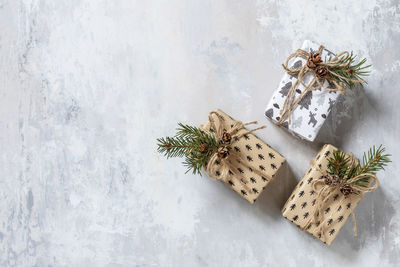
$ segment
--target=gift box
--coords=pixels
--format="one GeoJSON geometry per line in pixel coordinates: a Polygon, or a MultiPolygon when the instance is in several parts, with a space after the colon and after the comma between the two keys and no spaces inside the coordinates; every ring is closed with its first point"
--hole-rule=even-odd
{"type": "Polygon", "coordinates": [[[311,164],[305,175],[298,184],[285,204],[282,210],[283,216],[295,224],[301,229],[313,235],[328,245],[332,243],[354,209],[359,201],[363,198],[363,193],[345,195],[340,191],[339,187],[330,187],[331,192],[327,198],[322,197],[323,193],[322,190],[327,187],[323,180],[328,164],[328,159],[337,148],[331,145],[325,145],[318,154],[311,164]],[[321,212],[320,216],[316,217],[319,211],[321,212]]]}
{"type": "MultiPolygon", "coordinates": [[[[217,179],[222,181],[248,201],[253,204],[270,181],[273,180],[279,169],[285,161],[285,158],[279,153],[252,133],[242,134],[249,131],[245,128],[241,128],[236,135],[241,137],[233,139],[231,146],[229,159],[231,168],[226,179],[220,179],[223,167],[220,161],[215,161],[212,171],[209,175],[217,179]]],[[[214,122],[216,127],[221,127],[226,131],[234,127],[235,123],[240,123],[219,109],[212,114],[211,113],[209,121],[199,127],[204,131],[210,133],[215,131],[211,126],[210,118],[214,122]]]]}
{"type": "MultiPolygon", "coordinates": [[[[336,87],[326,79],[322,83],[322,87],[316,90],[308,91],[297,105],[292,111],[290,116],[280,125],[294,135],[309,141],[313,141],[316,137],[320,129],[324,123],[337,99],[341,92],[329,90],[336,87]]],[[[290,75],[286,72],[283,76],[279,84],[278,88],[274,93],[267,106],[265,113],[266,116],[276,124],[281,118],[281,111],[283,107],[289,91],[292,86],[297,80],[297,75],[290,75]]],[[[303,92],[308,84],[312,81],[315,76],[314,72],[310,70],[302,79],[302,80],[295,89],[294,98],[299,97],[303,92]]],[[[294,57],[289,60],[288,65],[290,69],[302,67],[307,63],[306,59],[299,57],[294,57]]],[[[318,51],[320,46],[313,42],[306,40],[302,45],[301,49],[310,53],[314,53],[318,51]]],[[[324,59],[335,55],[326,49],[322,49],[321,58],[324,59]]]]}

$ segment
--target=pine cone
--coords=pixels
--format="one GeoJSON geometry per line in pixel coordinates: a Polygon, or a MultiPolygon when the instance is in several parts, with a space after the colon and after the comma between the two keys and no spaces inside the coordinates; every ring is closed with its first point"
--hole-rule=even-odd
{"type": "Polygon", "coordinates": [[[229,151],[227,147],[222,146],[217,149],[217,153],[218,157],[222,159],[226,158],[229,154],[229,151]]]}
{"type": "Polygon", "coordinates": [[[324,78],[328,75],[329,71],[328,73],[328,68],[324,66],[318,65],[315,69],[316,76],[319,78],[324,78]]]}
{"type": "Polygon", "coordinates": [[[340,186],[340,190],[343,195],[347,196],[354,192],[353,188],[348,184],[344,184],[340,186]]]}
{"type": "Polygon", "coordinates": [[[222,142],[225,144],[229,144],[231,143],[231,139],[232,139],[231,135],[225,131],[224,130],[222,138],[222,142]]]}
{"type": "Polygon", "coordinates": [[[307,66],[312,69],[316,68],[318,64],[322,62],[322,60],[319,53],[311,53],[308,59],[307,60],[307,66]]]}
{"type": "Polygon", "coordinates": [[[206,144],[202,144],[200,148],[200,153],[206,153],[208,150],[208,146],[209,148],[208,144],[204,143],[206,144]]]}
{"type": "Polygon", "coordinates": [[[322,177],[325,179],[325,184],[331,186],[337,186],[339,183],[339,177],[337,175],[333,175],[329,174],[322,177]]]}

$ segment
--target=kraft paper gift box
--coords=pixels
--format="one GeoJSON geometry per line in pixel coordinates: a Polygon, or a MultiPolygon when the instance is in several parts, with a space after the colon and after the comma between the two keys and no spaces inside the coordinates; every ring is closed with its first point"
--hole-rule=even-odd
{"type": "MultiPolygon", "coordinates": [[[[338,97],[341,93],[340,92],[324,90],[327,88],[332,88],[332,85],[325,81],[322,88],[308,92],[293,111],[290,117],[291,123],[287,120],[281,125],[291,133],[296,136],[309,141],[314,141],[319,131],[329,114],[338,97]]],[[[298,77],[292,76],[285,72],[279,84],[278,88],[273,94],[267,106],[265,113],[266,116],[275,123],[280,119],[280,111],[283,106],[289,90],[296,81],[298,77]]],[[[319,50],[319,45],[306,39],[301,48],[302,49],[308,52],[315,52],[319,50]]],[[[293,68],[297,68],[306,65],[306,60],[299,57],[295,57],[289,61],[288,67],[293,68]]],[[[315,75],[313,73],[308,73],[303,79],[304,84],[308,85],[315,75]]],[[[304,85],[301,82],[297,87],[295,97],[298,97],[305,89],[304,85]]],[[[333,53],[323,48],[321,56],[323,60],[327,57],[334,56],[333,53]]]]}
{"type": "Polygon", "coordinates": [[[323,175],[320,170],[327,170],[328,159],[337,148],[331,145],[325,145],[319,152],[307,171],[294,190],[284,206],[282,210],[283,216],[295,224],[301,229],[313,235],[328,245],[332,243],[347,220],[349,216],[363,197],[363,193],[357,194],[351,194],[347,196],[341,193],[338,187],[335,190],[323,205],[323,212],[321,221],[314,222],[312,219],[317,210],[317,206],[321,203],[322,199],[318,197],[323,185],[318,184],[313,189],[313,182],[317,179],[321,179],[323,175]]]}
{"type": "MultiPolygon", "coordinates": [[[[224,180],[223,182],[251,203],[254,203],[264,189],[274,178],[279,169],[285,161],[284,157],[270,146],[260,139],[253,133],[249,133],[234,141],[230,153],[237,153],[242,160],[235,162],[233,162],[235,169],[229,172],[229,179],[224,180]]],[[[219,123],[223,123],[223,128],[227,130],[234,125],[237,121],[219,109],[215,111],[218,115],[213,114],[213,120],[216,124],[216,127],[219,127],[219,123]]],[[[212,177],[218,179],[221,174],[221,167],[217,161],[214,172],[210,174],[212,177]]],[[[210,132],[210,121],[207,122],[199,127],[206,132],[210,132]]],[[[245,127],[237,133],[246,132],[245,127]]]]}

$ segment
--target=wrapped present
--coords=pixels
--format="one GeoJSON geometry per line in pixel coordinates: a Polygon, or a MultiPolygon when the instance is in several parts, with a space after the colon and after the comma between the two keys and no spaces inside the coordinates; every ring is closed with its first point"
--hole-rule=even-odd
{"type": "MultiPolygon", "coordinates": [[[[206,168],[210,176],[222,181],[247,200],[252,204],[256,200],[267,185],[275,176],[278,170],[285,161],[285,158],[271,147],[260,139],[250,131],[243,127],[235,133],[232,141],[231,148],[231,154],[228,158],[229,171],[225,177],[221,176],[226,165],[220,164],[220,160],[216,160],[212,163],[213,165],[206,168]]],[[[217,110],[209,116],[209,121],[199,128],[207,132],[216,132],[215,129],[222,128],[223,131],[228,131],[238,124],[242,126],[241,122],[237,121],[222,111],[217,110]],[[214,121],[215,126],[211,125],[214,121]]]]}
{"type": "MultiPolygon", "coordinates": [[[[313,235],[328,245],[332,243],[350,215],[353,215],[353,220],[355,224],[354,210],[360,200],[362,199],[365,192],[370,192],[376,189],[378,185],[378,181],[373,171],[361,172],[360,170],[364,168],[369,168],[371,162],[380,163],[377,169],[373,166],[376,170],[383,167],[388,161],[387,156],[382,154],[384,149],[373,150],[369,155],[370,160],[365,166],[359,165],[359,162],[355,160],[352,154],[346,154],[338,150],[333,145],[325,145],[312,162],[306,173],[294,190],[282,209],[283,216],[295,224],[301,229],[313,235]],[[349,178],[340,179],[340,177],[346,177],[347,174],[349,178]]],[[[356,235],[356,226],[354,230],[354,235],[356,235]]]]}
{"type": "Polygon", "coordinates": [[[364,69],[370,66],[361,66],[365,63],[365,59],[361,61],[359,66],[353,64],[354,56],[346,51],[336,55],[313,42],[306,40],[300,49],[290,55],[283,66],[286,71],[282,78],[277,90],[275,91],[266,108],[265,115],[277,125],[286,129],[294,135],[306,140],[310,141],[314,140],[329,114],[338,97],[341,93],[345,93],[345,89],[348,84],[351,88],[357,83],[365,82],[359,76],[368,74],[364,69]]]}
{"type": "Polygon", "coordinates": [[[250,130],[245,128],[246,125],[254,124],[258,122],[243,123],[232,118],[219,109],[209,114],[209,120],[198,128],[196,127],[180,124],[177,133],[174,137],[158,138],[158,151],[165,154],[168,157],[185,157],[184,165],[194,173],[200,173],[203,168],[212,177],[223,182],[251,203],[254,203],[269,182],[273,180],[278,170],[285,161],[285,158],[252,133],[266,126],[250,130]]]}

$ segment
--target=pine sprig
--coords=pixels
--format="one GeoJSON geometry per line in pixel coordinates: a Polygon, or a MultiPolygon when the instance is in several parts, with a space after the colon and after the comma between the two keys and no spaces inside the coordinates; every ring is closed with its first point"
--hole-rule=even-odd
{"type": "Polygon", "coordinates": [[[175,136],[175,137],[179,138],[183,138],[192,140],[196,140],[201,143],[205,143],[210,144],[215,143],[216,146],[218,143],[215,139],[213,135],[208,134],[200,129],[196,127],[179,123],[178,124],[177,132],[175,136]]]}
{"type": "Polygon", "coordinates": [[[328,173],[338,175],[339,178],[343,179],[348,170],[348,163],[350,159],[344,152],[340,150],[337,150],[333,152],[332,157],[328,159],[328,173]]]}
{"type": "Polygon", "coordinates": [[[207,133],[198,128],[180,123],[178,123],[177,134],[173,137],[165,137],[157,139],[158,143],[158,152],[164,154],[167,158],[174,157],[184,157],[183,165],[187,167],[187,172],[191,171],[195,174],[201,174],[202,167],[205,166],[210,157],[215,153],[220,145],[213,135],[207,133]]]}
{"type": "MultiPolygon", "coordinates": [[[[371,173],[375,174],[376,172],[380,170],[384,170],[385,166],[391,161],[389,157],[392,155],[388,154],[382,154],[385,152],[385,148],[381,145],[377,148],[377,150],[375,146],[369,149],[369,151],[363,155],[363,161],[362,159],[363,164],[358,163],[357,170],[357,171],[354,175],[354,177],[365,173],[371,173]]],[[[357,185],[364,186],[366,186],[369,184],[369,178],[368,176],[354,183],[357,185]]]]}
{"type": "MultiPolygon", "coordinates": [[[[389,157],[392,155],[388,154],[382,154],[385,152],[385,148],[381,145],[376,149],[375,145],[366,153],[364,153],[362,164],[358,161],[350,165],[350,157],[340,150],[337,150],[333,152],[331,157],[328,160],[328,173],[336,175],[341,179],[345,181],[360,175],[363,174],[370,173],[375,174],[378,170],[383,170],[386,165],[391,161],[389,157]]],[[[354,184],[359,186],[363,186],[368,187],[370,180],[371,176],[365,176],[365,177],[353,183],[354,184]]]]}
{"type": "Polygon", "coordinates": [[[330,76],[337,81],[345,84],[351,88],[355,87],[356,84],[362,84],[367,82],[362,78],[369,75],[370,71],[366,70],[372,65],[365,65],[367,60],[368,59],[364,58],[359,62],[355,64],[355,56],[352,51],[347,59],[345,56],[340,57],[337,63],[332,66],[328,66],[328,69],[331,74],[330,76]]]}
{"type": "Polygon", "coordinates": [[[388,154],[382,154],[385,152],[385,148],[381,145],[376,149],[374,145],[368,152],[369,153],[364,153],[363,160],[363,166],[364,166],[360,172],[361,173],[370,172],[374,173],[380,170],[383,170],[386,165],[392,161],[388,158],[392,155],[388,154]]]}

